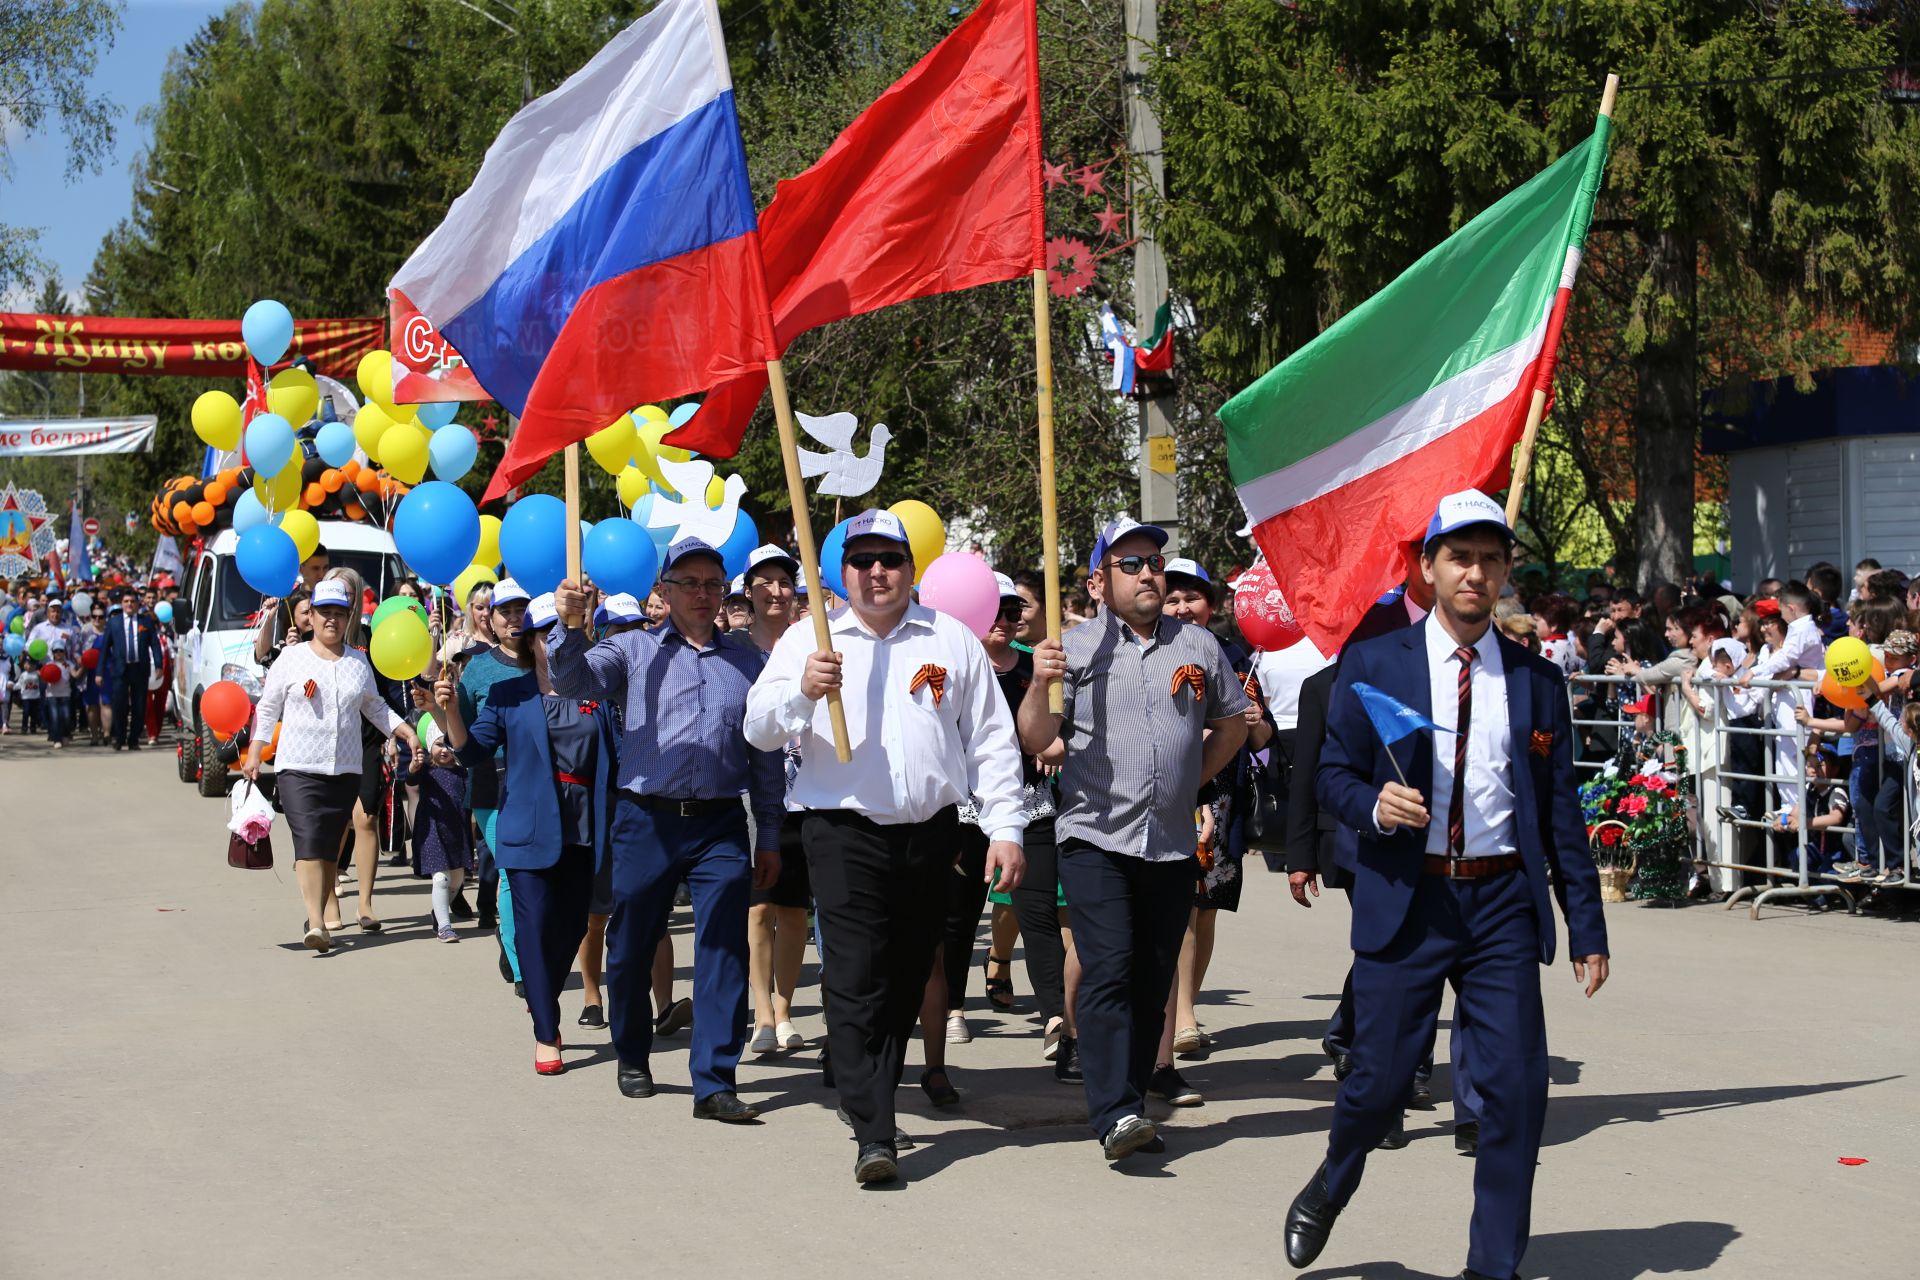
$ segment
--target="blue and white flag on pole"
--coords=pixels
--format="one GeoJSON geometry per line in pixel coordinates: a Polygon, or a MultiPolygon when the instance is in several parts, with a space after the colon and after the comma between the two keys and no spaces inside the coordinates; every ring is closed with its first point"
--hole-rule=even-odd
{"type": "Polygon", "coordinates": [[[1441,732],[1454,733],[1372,685],[1356,681],[1351,686],[1384,743],[1390,747],[1421,729],[1441,732]]]}

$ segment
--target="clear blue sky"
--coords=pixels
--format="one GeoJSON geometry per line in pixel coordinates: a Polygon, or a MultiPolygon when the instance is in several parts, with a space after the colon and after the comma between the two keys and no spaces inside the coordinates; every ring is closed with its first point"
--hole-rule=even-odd
{"type": "Polygon", "coordinates": [[[14,176],[0,183],[0,204],[9,223],[41,228],[40,253],[57,267],[64,288],[75,297],[104,235],[132,210],[132,162],[148,142],[147,131],[136,122],[142,108],[157,102],[169,53],[185,44],[210,16],[229,8],[230,0],[127,0],[123,27],[112,49],[101,58],[92,83],[95,92],[105,92],[121,109],[114,151],[97,175],[87,175],[69,185],[63,178],[67,150],[57,130],[13,143],[14,176]]]}

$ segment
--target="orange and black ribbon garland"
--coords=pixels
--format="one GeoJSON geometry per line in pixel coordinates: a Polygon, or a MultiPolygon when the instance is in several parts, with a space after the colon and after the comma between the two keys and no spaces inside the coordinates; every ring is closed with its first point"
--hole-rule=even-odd
{"type": "Polygon", "coordinates": [[[1175,671],[1172,677],[1170,693],[1177,698],[1183,685],[1190,686],[1195,700],[1202,700],[1205,695],[1205,679],[1203,671],[1198,665],[1189,663],[1182,666],[1175,671]]]}
{"type": "Polygon", "coordinates": [[[930,687],[934,704],[937,708],[943,699],[946,674],[945,668],[935,664],[929,663],[922,666],[911,679],[909,688],[910,694],[918,692],[923,686],[930,687]]]}

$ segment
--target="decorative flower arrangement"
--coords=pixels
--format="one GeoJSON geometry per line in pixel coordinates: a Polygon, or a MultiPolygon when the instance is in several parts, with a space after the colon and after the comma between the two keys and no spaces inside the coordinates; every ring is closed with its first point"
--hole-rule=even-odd
{"type": "Polygon", "coordinates": [[[1684,896],[1686,873],[1691,867],[1691,841],[1688,822],[1693,788],[1686,750],[1675,733],[1664,731],[1637,740],[1622,761],[1578,788],[1592,855],[1600,868],[1638,867],[1631,896],[1676,899],[1684,896]],[[1623,765],[1651,760],[1666,747],[1674,750],[1672,773],[1625,773],[1623,765]]]}

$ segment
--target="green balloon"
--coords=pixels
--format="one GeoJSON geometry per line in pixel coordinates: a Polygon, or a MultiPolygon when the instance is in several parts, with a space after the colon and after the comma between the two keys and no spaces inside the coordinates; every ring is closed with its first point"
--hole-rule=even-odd
{"type": "Polygon", "coordinates": [[[378,630],[381,623],[398,612],[409,609],[419,616],[422,622],[427,622],[427,615],[420,601],[412,597],[395,596],[383,601],[373,612],[369,630],[378,630]]]}
{"type": "Polygon", "coordinates": [[[27,645],[27,653],[34,661],[44,661],[49,653],[46,641],[36,638],[27,645]]]}
{"type": "Polygon", "coordinates": [[[25,631],[24,620],[24,615],[17,614],[11,619],[10,628],[14,634],[21,634],[25,631]]]}

